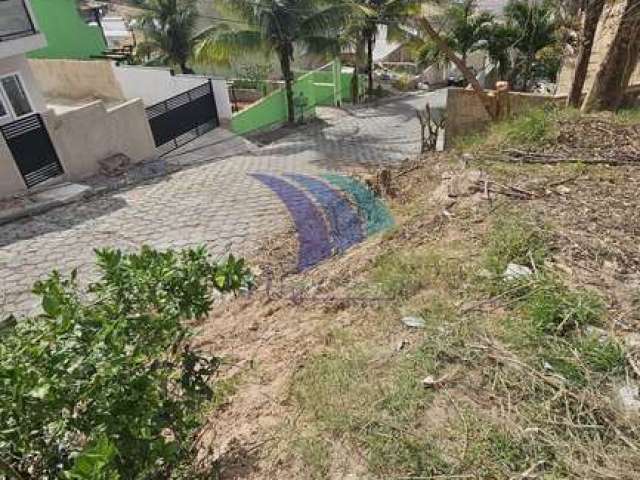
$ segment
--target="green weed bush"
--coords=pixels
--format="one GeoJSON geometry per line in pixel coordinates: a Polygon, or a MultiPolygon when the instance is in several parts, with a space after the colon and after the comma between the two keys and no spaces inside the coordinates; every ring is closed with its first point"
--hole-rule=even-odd
{"type": "Polygon", "coordinates": [[[185,340],[192,334],[187,322],[208,314],[213,304],[213,291],[228,292],[249,286],[252,280],[244,262],[231,256],[219,263],[211,262],[204,248],[160,252],[144,247],[138,255],[108,249],[96,251],[102,279],[92,285],[86,298],[78,289],[75,272],[66,279],[56,272],[35,285],[34,292],[41,297],[44,315],[19,320],[3,331],[0,340],[0,471],[10,478],[127,479],[176,478],[176,471],[190,456],[192,435],[199,424],[199,413],[213,393],[210,383],[220,360],[191,350],[185,340]]]}

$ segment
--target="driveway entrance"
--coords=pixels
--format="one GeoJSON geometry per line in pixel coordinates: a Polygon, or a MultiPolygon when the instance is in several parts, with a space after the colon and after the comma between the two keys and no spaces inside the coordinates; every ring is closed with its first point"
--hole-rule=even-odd
{"type": "Polygon", "coordinates": [[[363,169],[370,166],[395,165],[419,153],[420,129],[414,108],[424,108],[428,95],[409,95],[374,105],[344,110],[332,109],[321,110],[319,119],[304,126],[293,129],[290,134],[263,147],[258,146],[219,127],[163,157],[168,166],[177,165],[180,169],[174,173],[0,227],[0,312],[27,312],[34,308],[35,300],[31,292],[32,284],[55,268],[65,274],[78,267],[81,281],[88,282],[95,273],[95,248],[112,247],[133,251],[144,245],[162,249],[206,244],[211,254],[222,254],[228,249],[251,260],[252,253],[268,237],[294,229],[295,221],[289,208],[277,193],[263,181],[267,176],[297,187],[317,206],[329,193],[311,188],[320,180],[324,185],[329,174],[363,169]]]}
{"type": "Polygon", "coordinates": [[[162,155],[174,150],[220,125],[211,82],[207,82],[202,85],[146,108],[146,112],[157,149],[162,155]]]}

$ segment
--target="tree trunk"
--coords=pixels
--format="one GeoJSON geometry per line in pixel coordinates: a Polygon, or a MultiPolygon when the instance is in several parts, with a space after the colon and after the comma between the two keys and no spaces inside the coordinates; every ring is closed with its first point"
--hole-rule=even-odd
{"type": "Polygon", "coordinates": [[[352,102],[354,105],[358,103],[359,97],[359,84],[358,65],[357,60],[354,64],[354,71],[351,80],[351,90],[352,102]]]}
{"type": "Polygon", "coordinates": [[[364,37],[359,36],[356,40],[355,44],[354,61],[354,70],[351,82],[352,103],[357,104],[360,100],[359,96],[360,92],[360,73],[362,73],[362,66],[365,61],[364,57],[365,49],[364,37]]]}
{"type": "Polygon", "coordinates": [[[185,74],[193,74],[195,73],[193,69],[192,69],[186,65],[186,61],[185,63],[184,61],[180,63],[180,68],[182,73],[185,74]]]}
{"type": "Polygon", "coordinates": [[[450,61],[455,64],[478,96],[487,112],[492,119],[496,119],[497,115],[490,98],[489,98],[473,73],[466,65],[453,51],[441,37],[426,18],[421,19],[423,28],[426,32],[450,61]]]}
{"type": "Polygon", "coordinates": [[[288,122],[292,125],[295,121],[294,97],[293,88],[293,74],[291,70],[291,57],[292,47],[286,44],[279,52],[279,57],[282,73],[285,83],[285,91],[287,106],[287,112],[288,122]]]}
{"type": "Polygon", "coordinates": [[[368,93],[371,95],[374,89],[373,72],[374,65],[373,64],[374,35],[370,31],[367,34],[367,62],[368,84],[368,93]]]}
{"type": "Polygon", "coordinates": [[[529,88],[529,84],[531,77],[532,72],[531,68],[535,59],[535,53],[530,51],[527,55],[526,63],[524,69],[523,88],[523,92],[528,92],[529,88]]]}
{"type": "Polygon", "coordinates": [[[582,97],[582,93],[588,72],[588,68],[589,64],[598,24],[604,8],[605,0],[585,0],[583,7],[583,13],[584,17],[581,35],[581,39],[572,82],[567,101],[567,106],[579,108],[582,97]]]}
{"type": "Polygon", "coordinates": [[[637,66],[640,55],[640,14],[640,0],[626,0],[625,4],[618,7],[623,9],[618,18],[619,24],[613,40],[596,74],[593,85],[589,90],[582,106],[582,111],[586,113],[601,110],[616,110],[622,105],[631,76],[637,66]]]}

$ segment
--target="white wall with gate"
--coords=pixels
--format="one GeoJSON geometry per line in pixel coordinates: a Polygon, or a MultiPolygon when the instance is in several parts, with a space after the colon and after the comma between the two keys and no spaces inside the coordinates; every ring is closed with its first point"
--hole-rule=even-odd
{"type": "Polygon", "coordinates": [[[126,98],[141,98],[146,106],[150,106],[203,84],[206,80],[211,80],[219,118],[223,122],[231,119],[232,113],[227,84],[225,79],[198,75],[172,75],[170,69],[163,68],[132,66],[114,66],[113,70],[126,98]]]}

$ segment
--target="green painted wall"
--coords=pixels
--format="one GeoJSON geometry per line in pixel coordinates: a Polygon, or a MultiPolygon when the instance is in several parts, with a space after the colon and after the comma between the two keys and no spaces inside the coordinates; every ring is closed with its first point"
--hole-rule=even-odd
{"type": "MultiPolygon", "coordinates": [[[[264,128],[284,122],[287,118],[286,99],[284,89],[273,92],[248,108],[234,115],[231,122],[232,131],[242,135],[258,129],[264,128]]],[[[333,75],[331,71],[312,71],[299,77],[294,84],[294,97],[298,96],[301,91],[306,98],[308,103],[305,115],[313,114],[317,105],[334,105],[333,75]]],[[[341,76],[341,84],[343,101],[351,101],[351,93],[350,84],[352,75],[344,72],[341,76]]]]}
{"type": "Polygon", "coordinates": [[[47,37],[48,47],[29,53],[27,57],[34,58],[65,59],[88,59],[93,55],[100,55],[106,47],[100,28],[87,25],[78,13],[76,0],[31,0],[32,6],[36,16],[39,28],[47,37]]]}

